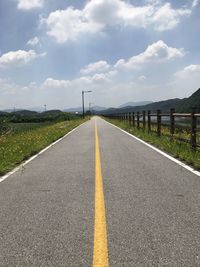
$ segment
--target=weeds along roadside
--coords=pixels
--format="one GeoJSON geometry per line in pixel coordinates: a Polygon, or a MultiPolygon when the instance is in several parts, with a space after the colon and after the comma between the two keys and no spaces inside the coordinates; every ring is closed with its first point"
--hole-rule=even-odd
{"type": "Polygon", "coordinates": [[[33,127],[31,124],[29,128],[29,126],[21,123],[21,130],[20,128],[20,124],[17,125],[17,131],[10,131],[0,134],[0,177],[6,173],[11,170],[19,164],[26,160],[46,147],[69,132],[76,127],[89,119],[87,118],[83,119],[78,119],[67,121],[59,122],[48,124],[39,124],[33,127]]]}

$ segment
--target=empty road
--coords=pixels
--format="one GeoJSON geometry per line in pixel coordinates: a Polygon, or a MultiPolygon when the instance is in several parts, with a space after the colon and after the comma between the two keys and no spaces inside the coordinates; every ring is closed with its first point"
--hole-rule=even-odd
{"type": "Polygon", "coordinates": [[[191,267],[200,266],[200,177],[189,171],[99,118],[94,118],[80,127],[0,183],[0,266],[5,267],[42,266],[69,267],[77,266],[92,267],[167,266],[191,267]]]}

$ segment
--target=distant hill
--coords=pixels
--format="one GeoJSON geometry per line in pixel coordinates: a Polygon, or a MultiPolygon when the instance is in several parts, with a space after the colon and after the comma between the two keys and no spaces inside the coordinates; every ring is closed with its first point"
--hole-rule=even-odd
{"type": "Polygon", "coordinates": [[[119,106],[119,108],[122,108],[130,106],[143,106],[154,102],[152,101],[144,101],[140,102],[128,102],[119,106]]]}
{"type": "Polygon", "coordinates": [[[182,100],[179,104],[177,108],[177,111],[182,112],[190,112],[192,108],[192,107],[196,107],[199,113],[200,111],[200,88],[195,92],[188,98],[182,99],[182,100]]]}
{"type": "Polygon", "coordinates": [[[120,108],[112,108],[102,111],[102,114],[121,113],[132,112],[134,112],[140,111],[147,110],[145,111],[150,110],[153,112],[154,112],[158,109],[160,109],[163,111],[168,111],[171,109],[169,108],[175,107],[180,103],[181,99],[175,98],[177,99],[171,99],[163,101],[155,102],[142,106],[137,106],[131,107],[131,106],[120,108]]]}
{"type": "MultiPolygon", "coordinates": [[[[73,113],[77,112],[82,113],[82,107],[78,107],[76,108],[72,108],[66,109],[63,111],[73,113]]],[[[91,106],[91,109],[94,111],[101,111],[107,109],[105,107],[95,106],[91,106]]],[[[89,107],[87,106],[85,106],[85,112],[89,110],[89,107]]]]}
{"type": "Polygon", "coordinates": [[[10,112],[13,114],[24,116],[33,116],[39,114],[35,111],[25,110],[17,110],[14,112],[10,112]]]}
{"type": "Polygon", "coordinates": [[[14,109],[8,109],[2,110],[3,112],[10,113],[17,111],[21,111],[23,109],[18,109],[12,108],[14,109]]]}
{"type": "Polygon", "coordinates": [[[19,108],[5,109],[2,111],[10,113],[23,110],[35,111],[41,113],[39,112],[43,112],[45,108],[43,107],[37,106],[39,107],[34,106],[36,107],[31,107],[27,109],[28,108],[24,109],[26,108],[19,108]]]}
{"type": "Polygon", "coordinates": [[[19,111],[11,112],[1,112],[0,110],[0,123],[5,120],[13,123],[27,123],[32,122],[30,123],[47,122],[55,122],[73,119],[74,117],[75,119],[76,115],[64,112],[60,110],[50,110],[40,113],[35,111],[25,110],[17,110],[19,111]]]}
{"type": "Polygon", "coordinates": [[[92,109],[96,111],[101,111],[107,109],[105,107],[97,106],[92,106],[92,109]]]}
{"type": "Polygon", "coordinates": [[[4,116],[8,114],[8,113],[4,111],[0,111],[0,116],[4,116]]]}
{"type": "Polygon", "coordinates": [[[63,112],[60,110],[50,110],[40,113],[42,117],[43,116],[48,116],[53,115],[53,116],[62,114],[63,112]]]}
{"type": "MultiPolygon", "coordinates": [[[[155,112],[158,108],[163,112],[169,112],[170,108],[175,108],[177,112],[191,112],[192,107],[196,107],[198,112],[200,112],[200,88],[193,93],[190,97],[182,99],[177,98],[154,102],[149,103],[149,101],[135,102],[129,102],[122,105],[118,108],[109,108],[107,109],[103,107],[97,106],[92,106],[92,110],[97,114],[104,114],[134,112],[145,110],[149,110],[155,112]]],[[[45,112],[39,113],[35,111],[27,110],[15,110],[15,112],[12,110],[8,110],[0,111],[0,116],[8,115],[11,116],[13,115],[23,117],[39,117],[44,119],[48,118],[52,119],[60,116],[67,116],[66,112],[73,113],[77,112],[82,113],[82,107],[67,109],[63,111],[59,110],[49,110],[45,112]]],[[[87,111],[89,107],[85,107],[85,111],[87,111]]]]}
{"type": "Polygon", "coordinates": [[[82,107],[79,107],[75,108],[71,108],[62,110],[65,112],[74,113],[78,112],[79,114],[81,112],[82,114],[82,107]]]}
{"type": "Polygon", "coordinates": [[[171,108],[176,108],[174,109],[178,112],[191,112],[192,107],[197,107],[198,112],[200,112],[200,89],[199,89],[189,97],[188,98],[180,99],[178,98],[155,102],[142,106],[128,106],[120,108],[110,108],[98,113],[105,114],[109,114],[113,113],[113,114],[117,113],[134,112],[146,110],[151,110],[149,111],[154,112],[159,109],[163,112],[169,112],[171,108]]]}

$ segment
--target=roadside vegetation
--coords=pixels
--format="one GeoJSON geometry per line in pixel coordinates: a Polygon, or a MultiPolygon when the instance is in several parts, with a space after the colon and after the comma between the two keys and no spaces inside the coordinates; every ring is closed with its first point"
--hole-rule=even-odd
{"type": "MultiPolygon", "coordinates": [[[[141,129],[136,129],[138,128],[132,126],[126,121],[122,121],[115,119],[107,119],[106,117],[106,120],[115,125],[135,136],[149,143],[173,156],[190,165],[195,168],[195,169],[200,170],[200,150],[193,150],[190,145],[189,143],[186,143],[178,140],[169,136],[169,131],[168,127],[163,126],[162,129],[162,133],[163,133],[159,138],[156,133],[156,132],[151,131],[153,132],[148,133],[147,130],[141,129]]],[[[182,131],[182,133],[178,132],[175,133],[176,136],[183,137],[189,139],[189,133],[186,131],[182,131]]]]}
{"type": "Polygon", "coordinates": [[[0,176],[6,173],[11,170],[18,165],[50,144],[63,136],[74,128],[82,123],[87,120],[87,118],[84,120],[78,116],[63,113],[61,117],[57,116],[52,120],[52,114],[50,115],[50,119],[44,118],[40,114],[38,119],[36,113],[32,121],[30,116],[25,119],[20,116],[18,121],[16,116],[15,118],[9,114],[8,116],[4,115],[0,117],[0,176]]]}

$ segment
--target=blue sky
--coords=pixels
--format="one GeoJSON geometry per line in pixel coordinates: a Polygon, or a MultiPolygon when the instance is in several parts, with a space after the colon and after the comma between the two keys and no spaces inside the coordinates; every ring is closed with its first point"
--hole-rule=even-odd
{"type": "Polygon", "coordinates": [[[88,1],[66,0],[0,0],[0,7],[0,109],[13,108],[21,108],[44,107],[45,103],[49,109],[58,108],[62,109],[81,105],[81,90],[93,90],[92,94],[86,95],[86,103],[91,102],[96,105],[107,106],[117,106],[125,102],[149,100],[155,101],[165,99],[178,97],[182,98],[188,96],[200,87],[200,49],[199,45],[200,27],[200,5],[198,0],[167,1],[163,0],[92,0],[88,1]]]}

